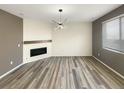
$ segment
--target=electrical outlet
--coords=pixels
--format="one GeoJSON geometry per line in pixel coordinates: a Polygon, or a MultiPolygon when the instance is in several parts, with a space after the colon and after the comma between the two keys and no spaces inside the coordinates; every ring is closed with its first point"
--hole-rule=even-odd
{"type": "Polygon", "coordinates": [[[13,63],[13,61],[10,61],[11,66],[13,63]]]}
{"type": "Polygon", "coordinates": [[[100,56],[100,53],[98,53],[98,56],[100,56]]]}

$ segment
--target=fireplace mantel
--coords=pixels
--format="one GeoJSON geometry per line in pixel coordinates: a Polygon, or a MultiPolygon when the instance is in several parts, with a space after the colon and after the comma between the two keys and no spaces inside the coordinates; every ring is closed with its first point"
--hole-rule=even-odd
{"type": "Polygon", "coordinates": [[[53,41],[51,40],[36,40],[32,41],[24,41],[23,44],[31,44],[44,43],[51,43],[53,41]]]}

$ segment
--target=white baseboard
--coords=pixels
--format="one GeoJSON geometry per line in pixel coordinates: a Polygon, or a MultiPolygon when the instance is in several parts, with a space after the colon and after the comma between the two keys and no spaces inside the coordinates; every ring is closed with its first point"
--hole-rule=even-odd
{"type": "Polygon", "coordinates": [[[0,76],[0,79],[6,76],[7,75],[20,67],[26,63],[23,63],[19,65],[9,71],[4,74],[0,76]]]}
{"type": "MultiPolygon", "coordinates": [[[[29,62],[24,62],[21,64],[12,69],[4,74],[0,76],[0,79],[4,77],[10,73],[17,69],[23,65],[31,62],[35,62],[33,61],[27,61],[29,62]]],[[[42,58],[42,59],[51,57],[52,56],[50,56],[46,57],[42,58]]],[[[39,60],[34,60],[36,61],[41,60],[41,59],[37,59],[39,60]]]]}
{"type": "Polygon", "coordinates": [[[100,60],[94,56],[92,56],[102,64],[112,71],[123,79],[124,79],[124,76],[122,75],[118,72],[113,69],[109,66],[104,63],[100,60]]]}
{"type": "MultiPolygon", "coordinates": [[[[112,71],[119,76],[124,79],[124,76],[119,73],[104,63],[100,60],[94,56],[92,56],[102,64],[112,71]]],[[[9,71],[4,74],[0,76],[0,79],[4,77],[10,73],[17,69],[23,65],[27,63],[23,63],[19,65],[9,71]]]]}

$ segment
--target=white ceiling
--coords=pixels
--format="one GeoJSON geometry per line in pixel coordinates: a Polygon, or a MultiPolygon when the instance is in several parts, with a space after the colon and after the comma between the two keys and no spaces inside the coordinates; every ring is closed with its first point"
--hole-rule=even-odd
{"type": "Polygon", "coordinates": [[[0,9],[7,11],[15,15],[19,16],[23,18],[34,18],[40,20],[45,20],[49,21],[49,20],[58,18],[59,17],[58,13],[58,9],[62,8],[63,9],[63,13],[62,16],[66,18],[67,16],[68,20],[73,21],[86,21],[90,22],[93,21],[98,18],[102,16],[116,8],[120,6],[119,4],[63,4],[65,5],[61,4],[0,4],[0,9]]]}

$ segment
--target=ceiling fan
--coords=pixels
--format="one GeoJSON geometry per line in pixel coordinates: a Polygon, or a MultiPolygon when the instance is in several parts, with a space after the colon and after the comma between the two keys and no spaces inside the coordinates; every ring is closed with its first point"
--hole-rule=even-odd
{"type": "Polygon", "coordinates": [[[56,25],[56,30],[60,30],[64,28],[64,24],[67,20],[67,18],[62,21],[62,14],[61,14],[63,11],[63,9],[60,9],[58,10],[59,14],[59,21],[53,20],[52,20],[57,26],[56,25]]]}

